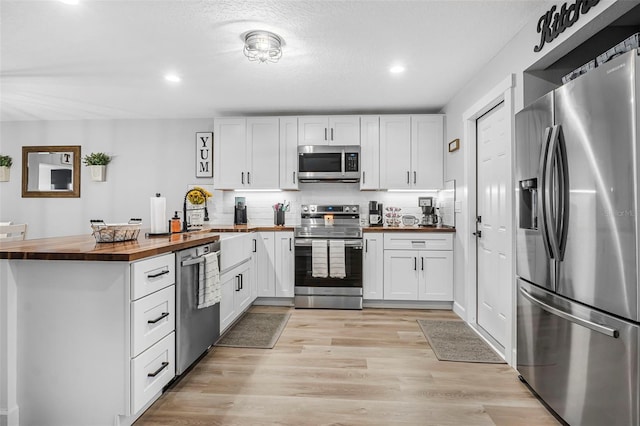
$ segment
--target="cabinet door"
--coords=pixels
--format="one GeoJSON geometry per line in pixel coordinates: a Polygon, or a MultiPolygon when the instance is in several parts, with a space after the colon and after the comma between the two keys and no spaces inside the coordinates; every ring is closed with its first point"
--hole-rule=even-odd
{"type": "Polygon", "coordinates": [[[298,145],[329,145],[329,138],[328,117],[324,116],[302,116],[298,118],[298,145]]]}
{"type": "Polygon", "coordinates": [[[227,328],[233,321],[237,315],[235,299],[235,295],[239,286],[239,278],[233,269],[232,271],[221,275],[221,291],[220,314],[220,326],[221,332],[227,328]]]}
{"type": "Polygon", "coordinates": [[[380,117],[380,189],[409,189],[411,186],[411,120],[409,115],[391,115],[380,117]]]}
{"type": "Polygon", "coordinates": [[[279,119],[276,117],[261,117],[259,118],[247,118],[247,164],[245,180],[246,187],[253,189],[275,189],[279,188],[279,140],[280,136],[279,131],[279,119]]]}
{"type": "Polygon", "coordinates": [[[256,269],[255,273],[257,285],[257,297],[275,297],[276,293],[275,251],[275,232],[260,232],[255,235],[256,241],[256,269]]]}
{"type": "Polygon", "coordinates": [[[251,262],[247,262],[239,268],[238,267],[237,273],[239,281],[235,296],[236,315],[238,315],[244,311],[252,302],[251,297],[251,290],[250,279],[252,271],[251,270],[251,262]]]}
{"type": "Polygon", "coordinates": [[[294,259],[295,261],[293,242],[293,232],[275,232],[275,275],[276,297],[294,297],[294,259]]]}
{"type": "Polygon", "coordinates": [[[411,250],[384,250],[384,300],[418,300],[418,286],[419,276],[418,263],[419,251],[411,250]]]}
{"type": "Polygon", "coordinates": [[[411,140],[412,138],[412,168],[411,183],[414,189],[441,189],[443,185],[443,116],[439,115],[418,115],[411,117],[412,125],[411,140]]]}
{"type": "Polygon", "coordinates": [[[215,155],[214,162],[215,166],[214,171],[214,187],[217,189],[241,189],[245,187],[247,170],[246,163],[247,154],[246,141],[246,120],[243,118],[223,118],[214,120],[214,151],[215,155]]]}
{"type": "Polygon", "coordinates": [[[421,276],[419,290],[419,300],[440,301],[453,301],[453,251],[420,251],[420,270],[421,276]]]}
{"type": "Polygon", "coordinates": [[[333,116],[329,117],[329,134],[328,136],[330,145],[360,145],[360,116],[348,116],[333,116]]]}
{"type": "Polygon", "coordinates": [[[298,189],[298,156],[297,152],[298,138],[298,121],[297,117],[280,117],[280,174],[279,179],[280,189],[298,189]]]}
{"type": "Polygon", "coordinates": [[[361,171],[360,190],[371,190],[380,188],[380,179],[379,175],[380,165],[380,139],[379,135],[380,121],[380,116],[361,116],[361,148],[360,161],[361,171]]]}
{"type": "Polygon", "coordinates": [[[363,264],[363,299],[368,300],[366,299],[383,300],[383,296],[384,268],[383,233],[366,233],[364,237],[363,264]]]}

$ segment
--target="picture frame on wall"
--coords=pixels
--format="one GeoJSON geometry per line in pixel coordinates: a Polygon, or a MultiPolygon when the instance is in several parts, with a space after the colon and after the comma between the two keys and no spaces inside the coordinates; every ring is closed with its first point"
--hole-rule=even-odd
{"type": "Polygon", "coordinates": [[[196,168],[196,178],[213,178],[213,132],[196,132],[196,160],[195,164],[196,168]]]}

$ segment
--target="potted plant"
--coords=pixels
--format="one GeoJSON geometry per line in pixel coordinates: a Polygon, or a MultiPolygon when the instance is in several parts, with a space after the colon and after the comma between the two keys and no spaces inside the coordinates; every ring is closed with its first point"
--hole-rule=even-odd
{"type": "Polygon", "coordinates": [[[106,180],[106,166],[111,160],[110,156],[102,152],[87,154],[83,159],[83,163],[90,168],[91,176],[91,181],[97,181],[102,182],[106,180]]]}
{"type": "Polygon", "coordinates": [[[9,181],[10,177],[10,168],[12,164],[12,157],[7,155],[0,155],[0,182],[5,182],[9,181]]]}

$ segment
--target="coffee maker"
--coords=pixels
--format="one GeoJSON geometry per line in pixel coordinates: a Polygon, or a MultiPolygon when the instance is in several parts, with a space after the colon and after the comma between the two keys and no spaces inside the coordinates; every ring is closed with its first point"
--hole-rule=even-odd
{"type": "Polygon", "coordinates": [[[382,226],[384,223],[383,204],[376,201],[369,201],[369,226],[382,226]]]}
{"type": "Polygon", "coordinates": [[[418,226],[436,226],[438,222],[438,217],[435,213],[435,209],[433,199],[433,197],[418,197],[418,204],[422,209],[422,219],[418,226]]]}
{"type": "Polygon", "coordinates": [[[234,216],[234,224],[236,225],[243,224],[247,224],[247,213],[245,201],[245,197],[235,197],[234,216]]]}

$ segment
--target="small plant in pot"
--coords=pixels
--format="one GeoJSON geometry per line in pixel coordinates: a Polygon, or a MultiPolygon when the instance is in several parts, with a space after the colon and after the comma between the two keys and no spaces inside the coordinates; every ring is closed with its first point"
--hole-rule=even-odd
{"type": "Polygon", "coordinates": [[[90,168],[91,176],[91,180],[101,182],[106,180],[106,166],[111,160],[111,156],[101,152],[88,154],[82,160],[84,164],[90,168]]]}
{"type": "Polygon", "coordinates": [[[10,177],[10,168],[12,164],[12,157],[7,155],[0,155],[0,182],[5,182],[9,181],[10,177]]]}

